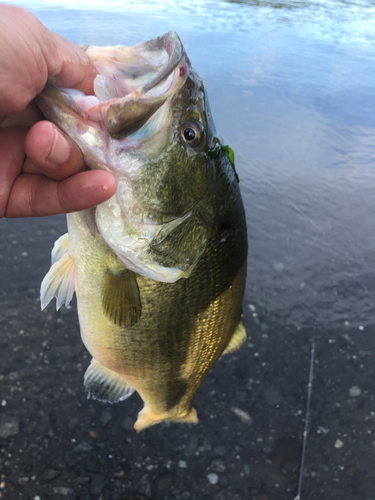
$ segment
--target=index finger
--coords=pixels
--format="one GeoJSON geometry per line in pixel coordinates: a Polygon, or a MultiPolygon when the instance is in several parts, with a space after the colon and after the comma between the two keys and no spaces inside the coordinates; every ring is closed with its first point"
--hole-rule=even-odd
{"type": "Polygon", "coordinates": [[[85,171],[77,174],[62,181],[58,181],[38,174],[24,174],[17,177],[12,187],[4,216],[8,218],[27,217],[35,217],[67,213],[84,210],[95,206],[109,199],[116,191],[116,180],[108,171],[85,171]]]}

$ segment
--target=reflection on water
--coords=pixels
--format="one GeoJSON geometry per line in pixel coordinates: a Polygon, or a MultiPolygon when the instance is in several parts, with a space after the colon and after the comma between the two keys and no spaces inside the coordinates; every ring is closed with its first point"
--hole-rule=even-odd
{"type": "MultiPolygon", "coordinates": [[[[245,319],[252,338],[246,350],[224,365],[234,373],[227,386],[217,386],[225,395],[246,385],[252,398],[247,410],[255,419],[257,427],[237,438],[225,430],[228,449],[247,445],[238,452],[253,467],[254,475],[243,469],[237,480],[246,482],[239,498],[276,499],[279,487],[291,497],[291,484],[296,484],[296,475],[288,482],[298,446],[295,429],[300,429],[309,355],[309,337],[314,328],[319,334],[313,415],[309,470],[311,487],[304,498],[343,498],[357,500],[370,498],[375,488],[367,467],[373,452],[370,436],[373,374],[370,361],[374,348],[371,332],[375,322],[375,78],[375,4],[370,1],[227,1],[197,0],[192,2],[119,0],[105,2],[43,1],[18,2],[34,11],[47,26],[79,44],[90,43],[99,45],[132,44],[174,29],[179,33],[195,68],[205,82],[217,128],[236,152],[237,170],[241,179],[249,232],[248,282],[244,307],[245,319]],[[257,470],[256,453],[261,464],[274,461],[283,472],[257,470]],[[349,388],[361,386],[362,396],[349,397],[349,388]],[[338,438],[346,444],[341,455],[334,446],[338,438]],[[286,460],[293,448],[293,458],[286,460]]],[[[225,396],[216,400],[218,407],[225,401],[225,396]]],[[[226,420],[226,429],[231,429],[234,423],[226,420]]]]}

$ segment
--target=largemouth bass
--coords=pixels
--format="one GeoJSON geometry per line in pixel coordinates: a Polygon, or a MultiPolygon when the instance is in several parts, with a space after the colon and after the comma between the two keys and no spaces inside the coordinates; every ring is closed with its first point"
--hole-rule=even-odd
{"type": "Polygon", "coordinates": [[[119,185],[115,196],[95,209],[67,215],[68,233],[56,241],[52,254],[52,266],[41,285],[41,304],[44,309],[53,297],[57,298],[56,308],[69,303],[75,290],[82,340],[93,358],[85,374],[84,385],[92,398],[113,403],[124,400],[136,390],[145,404],[134,426],[137,431],[162,421],[198,422],[196,412],[192,406],[192,399],[207,373],[221,354],[233,351],[244,343],[247,335],[240,317],[246,276],[247,238],[244,210],[230,148],[223,145],[215,129],[203,84],[193,69],[178,36],[172,31],[160,38],[130,47],[85,47],[99,73],[94,82],[95,95],[89,96],[72,89],[58,89],[49,83],[37,100],[42,112],[77,142],[90,169],[109,169],[115,176],[119,185]]]}

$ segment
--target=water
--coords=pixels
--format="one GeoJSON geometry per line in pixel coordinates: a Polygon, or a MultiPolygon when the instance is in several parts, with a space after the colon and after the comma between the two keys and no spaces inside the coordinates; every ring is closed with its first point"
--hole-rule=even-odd
{"type": "Polygon", "coordinates": [[[248,217],[250,240],[248,300],[255,300],[268,312],[272,312],[297,325],[305,325],[313,316],[318,323],[342,325],[345,320],[358,326],[374,324],[375,310],[371,304],[374,267],[375,220],[373,216],[375,204],[373,192],[375,79],[374,65],[375,7],[371,2],[183,2],[115,2],[78,4],[74,2],[24,3],[50,28],[78,44],[91,43],[101,45],[122,43],[129,45],[174,29],[180,34],[195,68],[205,81],[218,129],[236,152],[248,217]]]}
{"type": "MultiPolygon", "coordinates": [[[[162,497],[159,481],[166,476],[165,498],[269,499],[292,498],[296,490],[300,435],[302,431],[310,353],[310,338],[315,335],[317,342],[310,430],[302,499],[328,498],[371,499],[375,486],[371,464],[375,458],[372,433],[374,413],[373,388],[375,257],[375,4],[370,1],[202,1],[180,2],[170,0],[87,2],[22,2],[50,28],[78,44],[131,45],[173,29],[179,33],[195,69],[205,82],[217,128],[235,152],[247,217],[249,236],[248,282],[244,304],[245,322],[250,336],[248,345],[237,355],[215,367],[203,391],[215,391],[208,406],[216,433],[203,430],[182,429],[187,441],[178,442],[182,449],[193,438],[212,448],[185,456],[188,467],[182,470],[173,465],[158,474],[130,472],[126,495],[152,498],[137,482],[148,476],[153,494],[162,497]],[[255,422],[250,429],[233,417],[232,406],[246,410],[255,422]],[[224,473],[216,462],[215,443],[225,446],[224,473]],[[205,475],[213,470],[223,481],[211,486],[205,475]]],[[[29,287],[35,290],[45,267],[43,259],[64,222],[59,218],[46,221],[1,221],[3,273],[13,284],[7,288],[7,304],[16,307],[25,292],[25,268],[29,287]],[[26,265],[15,261],[10,248],[33,247],[26,265]],[[40,241],[34,236],[37,229],[43,236],[40,241]]],[[[177,457],[168,447],[168,440],[179,432],[167,428],[158,435],[162,463],[177,457]]],[[[103,490],[104,498],[115,498],[115,486],[103,490]]],[[[38,311],[30,314],[30,326],[37,320],[38,311]]],[[[84,399],[76,414],[86,410],[84,399]]],[[[110,436],[103,444],[109,448],[110,436]]],[[[135,443],[134,454],[141,453],[135,443]]],[[[29,494],[38,494],[36,486],[29,494]]]]}

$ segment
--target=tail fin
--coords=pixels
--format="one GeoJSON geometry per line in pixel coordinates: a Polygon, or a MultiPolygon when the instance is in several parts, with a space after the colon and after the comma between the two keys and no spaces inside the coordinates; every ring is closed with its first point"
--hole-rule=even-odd
{"type": "Polygon", "coordinates": [[[145,406],[138,415],[138,418],[133,428],[138,432],[139,432],[151,426],[159,423],[163,421],[168,421],[184,423],[189,423],[196,424],[199,422],[196,411],[193,407],[188,413],[183,416],[174,416],[171,412],[158,413],[154,413],[145,406]]]}

